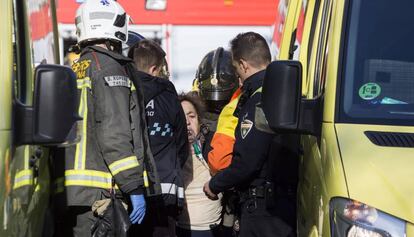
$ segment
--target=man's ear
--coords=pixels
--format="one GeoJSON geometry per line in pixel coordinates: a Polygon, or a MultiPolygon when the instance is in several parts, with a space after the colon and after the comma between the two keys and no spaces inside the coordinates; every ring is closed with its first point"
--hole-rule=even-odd
{"type": "Polygon", "coordinates": [[[158,76],[159,71],[157,66],[153,65],[152,67],[151,65],[148,71],[150,75],[154,76],[158,76]]]}
{"type": "Polygon", "coordinates": [[[246,73],[249,68],[249,66],[248,62],[243,59],[240,59],[239,62],[240,67],[243,71],[244,72],[246,73]]]}

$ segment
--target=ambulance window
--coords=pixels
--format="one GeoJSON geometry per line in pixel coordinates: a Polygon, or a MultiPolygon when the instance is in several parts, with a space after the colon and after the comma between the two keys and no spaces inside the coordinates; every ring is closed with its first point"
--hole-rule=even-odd
{"type": "Polygon", "coordinates": [[[412,11],[414,7],[414,1],[400,1],[396,4],[387,0],[366,1],[362,0],[352,0],[347,13],[347,21],[344,40],[344,59],[341,65],[343,69],[340,86],[339,109],[339,122],[396,125],[414,125],[414,43],[414,24],[412,24],[412,11]]]}
{"type": "Polygon", "coordinates": [[[321,26],[319,34],[316,63],[315,70],[315,76],[313,90],[313,97],[317,97],[317,96],[322,94],[324,90],[326,75],[326,61],[328,54],[329,49],[327,43],[327,35],[330,24],[331,4],[330,0],[324,2],[322,19],[321,26]]]}
{"type": "Polygon", "coordinates": [[[317,18],[319,13],[320,5],[321,0],[316,0],[314,8],[314,12],[313,14],[311,26],[309,40],[307,50],[308,48],[307,57],[307,69],[309,70],[310,67],[309,66],[312,48],[313,43],[314,39],[314,34],[316,30],[317,18]]]}
{"type": "Polygon", "coordinates": [[[286,17],[288,12],[288,8],[290,0],[280,0],[278,4],[277,12],[278,12],[276,16],[275,26],[274,33],[272,41],[275,42],[276,48],[276,58],[280,57],[279,56],[281,41],[283,37],[285,23],[286,21],[286,17]]]}
{"type": "MultiPolygon", "coordinates": [[[[13,61],[12,70],[12,79],[13,83],[15,80],[16,82],[14,85],[14,90],[16,95],[19,96],[20,92],[19,88],[21,83],[21,82],[17,80],[18,73],[17,72],[17,65],[18,67],[17,60],[17,55],[16,36],[14,19],[15,19],[13,16],[12,27],[12,43],[13,47],[12,52],[13,61]]],[[[12,15],[14,16],[14,14],[12,15]]]]}
{"type": "Polygon", "coordinates": [[[29,88],[26,77],[25,65],[26,65],[24,48],[25,42],[25,33],[21,17],[19,18],[23,11],[23,6],[22,1],[13,1],[13,20],[12,25],[13,59],[13,75],[12,75],[14,83],[14,97],[22,103],[26,104],[28,99],[27,96],[29,88]]]}
{"type": "Polygon", "coordinates": [[[302,44],[302,39],[305,19],[308,12],[308,0],[302,0],[301,5],[298,22],[296,29],[293,33],[291,45],[290,50],[290,59],[298,60],[299,56],[300,48],[302,44]]]}
{"type": "Polygon", "coordinates": [[[42,63],[53,64],[57,62],[55,55],[54,33],[53,30],[53,19],[52,10],[53,6],[51,0],[45,0],[43,1],[28,1],[27,11],[28,27],[29,25],[30,44],[33,49],[32,62],[34,67],[42,63]]]}

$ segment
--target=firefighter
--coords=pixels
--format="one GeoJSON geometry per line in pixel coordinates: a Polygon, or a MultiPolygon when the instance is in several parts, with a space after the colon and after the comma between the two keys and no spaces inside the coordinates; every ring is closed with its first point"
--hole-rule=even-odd
{"type": "Polygon", "coordinates": [[[168,79],[159,77],[163,70],[166,55],[162,48],[154,41],[143,39],[136,43],[130,50],[129,55],[132,55],[135,65],[137,69],[136,73],[143,86],[144,98],[144,102],[146,106],[146,114],[148,125],[150,143],[161,183],[162,200],[154,199],[148,200],[148,207],[147,216],[139,233],[145,236],[167,236],[176,237],[175,225],[179,209],[183,207],[184,189],[181,174],[181,170],[188,157],[189,149],[188,150],[187,128],[186,119],[174,86],[168,79]]]}
{"type": "Polygon", "coordinates": [[[204,116],[203,123],[206,124],[211,131],[215,131],[216,129],[218,117],[223,108],[230,100],[233,94],[238,87],[238,79],[231,64],[231,53],[225,50],[221,47],[208,53],[202,60],[198,68],[194,82],[197,84],[198,92],[200,96],[205,102],[207,107],[207,111],[204,116]]]}
{"type": "Polygon", "coordinates": [[[233,155],[230,166],[213,176],[210,181],[204,185],[204,190],[207,196],[214,199],[221,192],[234,188],[239,191],[241,201],[239,208],[241,213],[240,230],[240,236],[287,236],[292,234],[292,229],[281,218],[277,216],[277,210],[273,209],[272,200],[273,188],[272,184],[267,178],[267,163],[272,142],[275,136],[274,134],[266,133],[258,130],[255,126],[255,117],[256,105],[261,101],[261,87],[265,74],[265,70],[271,59],[269,48],[265,39],[257,33],[252,32],[248,32],[237,35],[231,42],[231,50],[233,58],[233,64],[240,79],[243,84],[241,89],[242,93],[235,112],[238,117],[238,122],[235,133],[235,142],[233,151],[233,155]]]}
{"type": "MultiPolygon", "coordinates": [[[[215,132],[212,139],[206,147],[208,148],[208,162],[211,174],[214,175],[219,171],[224,169],[230,164],[234,141],[234,133],[238,118],[233,115],[240,93],[238,76],[236,74],[232,65],[232,57],[230,52],[220,47],[214,51],[209,52],[201,63],[197,73],[197,86],[200,90],[199,93],[207,103],[207,107],[209,111],[203,121],[208,124],[209,129],[215,132]]],[[[235,219],[234,215],[236,212],[234,205],[237,201],[237,195],[232,190],[224,193],[222,201],[223,205],[222,221],[220,230],[223,236],[230,236],[233,231],[233,226],[235,219]]]]}
{"type": "Polygon", "coordinates": [[[129,17],[120,4],[112,0],[87,0],[76,11],[77,47],[80,51],[80,58],[72,67],[77,77],[77,83],[79,91],[79,113],[83,118],[81,129],[82,139],[76,146],[68,148],[65,155],[65,185],[69,207],[68,234],[76,236],[91,236],[92,232],[91,227],[98,221],[102,214],[98,208],[97,212],[91,212],[91,206],[98,207],[106,201],[115,193],[117,198],[129,202],[130,218],[131,223],[141,223],[144,217],[146,208],[144,192],[148,195],[159,193],[157,186],[148,186],[157,182],[157,175],[148,141],[143,102],[142,89],[133,83],[132,73],[133,65],[130,59],[122,56],[122,43],[127,40],[127,29],[129,17]]]}

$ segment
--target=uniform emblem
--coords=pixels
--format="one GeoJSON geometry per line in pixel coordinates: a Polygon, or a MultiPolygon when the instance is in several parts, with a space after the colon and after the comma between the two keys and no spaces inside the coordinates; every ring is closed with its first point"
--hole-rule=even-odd
{"type": "Polygon", "coordinates": [[[131,83],[128,77],[119,75],[115,76],[108,76],[104,77],[105,80],[108,86],[113,87],[117,87],[121,86],[122,87],[126,87],[130,88],[131,87],[131,83]]]}
{"type": "Polygon", "coordinates": [[[251,129],[253,126],[253,122],[247,119],[244,119],[241,123],[240,129],[242,138],[244,139],[248,134],[251,130],[251,129]]]}

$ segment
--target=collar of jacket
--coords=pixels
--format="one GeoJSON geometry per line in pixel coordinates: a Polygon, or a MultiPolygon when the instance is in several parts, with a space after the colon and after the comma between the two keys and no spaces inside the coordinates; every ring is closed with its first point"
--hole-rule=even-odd
{"type": "Polygon", "coordinates": [[[147,73],[140,71],[136,70],[137,77],[142,81],[143,92],[145,105],[146,104],[152,99],[159,94],[164,91],[168,91],[176,95],[177,95],[177,93],[174,86],[171,81],[162,78],[156,77],[155,77],[147,73]]]}
{"type": "Polygon", "coordinates": [[[259,71],[247,78],[243,83],[243,85],[241,89],[243,94],[247,93],[249,96],[260,87],[262,86],[265,75],[266,70],[262,70],[260,71],[259,71]]]}
{"type": "Polygon", "coordinates": [[[125,63],[132,63],[132,59],[129,58],[122,55],[122,54],[111,51],[99,46],[89,46],[82,50],[81,55],[92,51],[99,52],[113,58],[119,62],[122,61],[125,63]]]}

